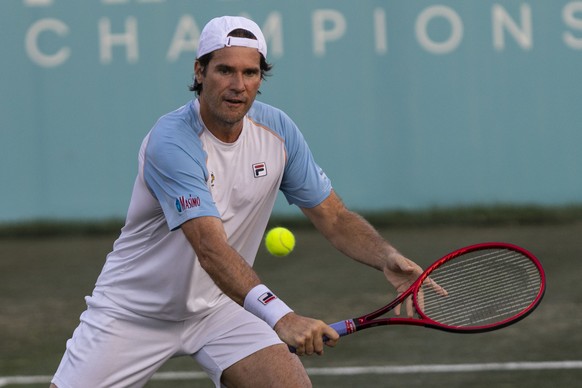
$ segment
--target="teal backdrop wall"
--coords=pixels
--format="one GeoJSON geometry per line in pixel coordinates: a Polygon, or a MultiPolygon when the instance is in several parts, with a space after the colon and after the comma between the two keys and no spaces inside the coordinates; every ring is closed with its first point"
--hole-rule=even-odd
{"type": "MultiPolygon", "coordinates": [[[[136,172],[137,152],[142,139],[158,117],[193,98],[188,90],[199,33],[209,18],[225,14],[250,16],[265,30],[275,74],[263,84],[261,100],[284,109],[301,128],[319,162],[348,206],[366,211],[496,203],[556,205],[582,202],[582,1],[444,0],[440,1],[254,0],[5,0],[0,3],[0,167],[0,221],[21,221],[39,219],[101,219],[124,216],[136,172]]],[[[281,199],[275,207],[278,215],[294,212],[281,199]]]]}

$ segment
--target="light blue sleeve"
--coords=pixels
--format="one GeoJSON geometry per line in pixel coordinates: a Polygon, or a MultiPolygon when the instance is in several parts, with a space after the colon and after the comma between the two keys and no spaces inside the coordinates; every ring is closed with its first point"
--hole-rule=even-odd
{"type": "Polygon", "coordinates": [[[159,202],[166,218],[170,230],[175,230],[187,220],[203,216],[220,216],[207,185],[208,172],[206,166],[206,154],[196,133],[185,121],[174,117],[162,117],[151,131],[149,141],[146,148],[144,162],[144,179],[149,189],[159,202]]]}
{"type": "Polygon", "coordinates": [[[304,208],[311,208],[318,205],[329,196],[332,188],[331,182],[321,167],[316,163],[312,154],[303,136],[294,123],[293,128],[287,131],[285,138],[285,143],[288,154],[288,159],[281,185],[281,190],[284,194],[288,202],[304,208]]]}
{"type": "Polygon", "coordinates": [[[252,117],[277,133],[284,139],[287,155],[287,161],[280,189],[289,203],[305,208],[315,207],[328,197],[332,189],[331,182],[321,167],[315,161],[311,151],[301,132],[294,122],[283,112],[266,104],[256,102],[250,113],[256,117],[252,117]]]}

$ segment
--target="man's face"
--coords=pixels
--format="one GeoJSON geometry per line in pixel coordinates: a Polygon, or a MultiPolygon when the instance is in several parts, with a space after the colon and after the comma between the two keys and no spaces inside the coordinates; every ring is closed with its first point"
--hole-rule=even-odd
{"type": "Polygon", "coordinates": [[[231,46],[213,52],[213,56],[204,72],[199,63],[195,63],[195,74],[198,82],[204,86],[200,97],[201,115],[205,124],[214,135],[223,140],[222,135],[232,134],[238,136],[242,127],[242,120],[254,101],[261,84],[260,53],[254,48],[231,46]]]}

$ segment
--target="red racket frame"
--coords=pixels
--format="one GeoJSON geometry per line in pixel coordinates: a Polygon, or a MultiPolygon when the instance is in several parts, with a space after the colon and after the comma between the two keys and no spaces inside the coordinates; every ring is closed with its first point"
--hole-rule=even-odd
{"type": "Polygon", "coordinates": [[[471,245],[450,253],[438,260],[428,267],[409,289],[389,304],[377,310],[353,319],[337,322],[331,325],[341,335],[346,335],[361,330],[378,326],[400,324],[423,326],[451,332],[464,333],[474,333],[492,331],[515,323],[529,315],[540,303],[545,292],[546,276],[540,261],[528,250],[513,244],[497,242],[490,242],[471,245]],[[528,257],[537,268],[540,274],[540,287],[537,295],[530,305],[516,315],[496,323],[479,326],[463,327],[445,325],[431,319],[423,313],[418,304],[417,295],[423,283],[436,268],[453,259],[464,254],[486,249],[504,249],[515,251],[528,257]],[[393,309],[411,295],[413,299],[413,305],[420,318],[397,317],[377,318],[393,309]]]}

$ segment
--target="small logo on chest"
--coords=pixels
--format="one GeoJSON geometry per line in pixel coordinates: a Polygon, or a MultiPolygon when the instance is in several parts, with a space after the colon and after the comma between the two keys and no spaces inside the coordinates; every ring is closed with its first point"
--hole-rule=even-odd
{"type": "Polygon", "coordinates": [[[252,165],[254,176],[256,178],[263,177],[267,175],[267,172],[266,163],[262,162],[263,163],[257,163],[252,165]]]}

